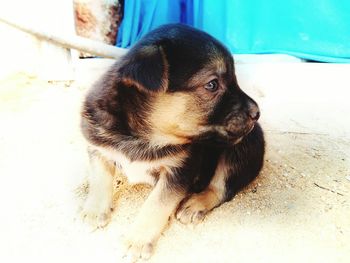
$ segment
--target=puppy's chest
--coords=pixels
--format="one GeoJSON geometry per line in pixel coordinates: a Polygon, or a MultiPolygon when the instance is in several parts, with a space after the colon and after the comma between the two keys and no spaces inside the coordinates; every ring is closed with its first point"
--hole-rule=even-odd
{"type": "Polygon", "coordinates": [[[157,181],[160,169],[164,164],[160,161],[155,162],[141,161],[132,161],[123,154],[119,152],[105,149],[100,149],[104,156],[110,160],[115,162],[117,168],[121,173],[127,177],[129,182],[133,184],[144,183],[154,185],[157,181]]]}
{"type": "Polygon", "coordinates": [[[116,154],[114,161],[116,162],[116,167],[127,177],[129,182],[133,184],[142,183],[153,185],[156,183],[159,173],[160,169],[160,165],[156,163],[145,162],[137,161],[132,161],[123,155],[121,154],[116,154]]]}

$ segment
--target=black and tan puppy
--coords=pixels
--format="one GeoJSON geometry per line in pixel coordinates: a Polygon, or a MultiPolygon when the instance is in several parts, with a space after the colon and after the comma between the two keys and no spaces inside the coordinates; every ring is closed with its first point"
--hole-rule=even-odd
{"type": "Polygon", "coordinates": [[[179,221],[185,224],[200,222],[209,211],[230,199],[257,176],[263,164],[264,142],[262,130],[257,123],[259,112],[257,104],[239,88],[234,71],[233,58],[227,49],[215,39],[208,34],[184,25],[165,25],[149,33],[141,40],[97,82],[87,95],[82,112],[82,131],[88,142],[91,166],[91,173],[89,179],[89,192],[82,214],[99,227],[105,226],[110,218],[112,203],[112,176],[116,169],[121,169],[131,183],[150,183],[154,188],[145,202],[125,242],[128,254],[134,259],[149,257],[159,236],[173,213],[179,221]]]}

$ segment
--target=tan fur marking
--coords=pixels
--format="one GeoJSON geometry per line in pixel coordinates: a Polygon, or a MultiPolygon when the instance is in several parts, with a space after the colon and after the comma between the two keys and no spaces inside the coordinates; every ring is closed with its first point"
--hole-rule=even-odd
{"type": "Polygon", "coordinates": [[[209,187],[201,193],[191,195],[189,199],[182,203],[180,207],[176,213],[176,217],[181,223],[186,224],[197,224],[202,221],[205,215],[210,211],[221,203],[216,191],[209,187]]]}
{"type": "Polygon", "coordinates": [[[227,165],[226,164],[222,156],[219,160],[218,165],[216,169],[215,174],[210,183],[209,187],[215,192],[218,197],[219,200],[222,201],[224,197],[226,185],[226,179],[228,175],[227,165]]]}
{"type": "Polygon", "coordinates": [[[196,206],[204,208],[205,211],[210,211],[220,203],[220,200],[216,191],[215,190],[208,187],[206,190],[194,196],[193,195],[192,201],[196,206]]]}
{"type": "Polygon", "coordinates": [[[187,93],[179,93],[181,92],[174,94],[167,93],[159,94],[155,99],[153,106],[153,111],[151,112],[150,119],[151,127],[154,127],[150,140],[156,145],[160,146],[170,144],[183,144],[188,143],[193,136],[197,135],[200,127],[205,122],[203,118],[205,115],[196,98],[187,93]]]}
{"type": "Polygon", "coordinates": [[[223,59],[216,59],[198,72],[189,80],[188,84],[190,87],[194,87],[201,86],[212,80],[213,77],[218,76],[226,72],[226,65],[223,59]]]}
{"type": "Polygon", "coordinates": [[[227,71],[226,66],[225,60],[221,57],[220,59],[215,60],[214,64],[216,68],[216,72],[219,74],[223,74],[227,71]]]}
{"type": "Polygon", "coordinates": [[[162,57],[164,67],[163,72],[161,84],[163,92],[164,90],[165,92],[168,88],[169,78],[169,67],[167,59],[164,51],[162,47],[160,45],[159,49],[162,57]]]}
{"type": "Polygon", "coordinates": [[[134,80],[129,78],[124,77],[120,80],[127,86],[134,86],[140,91],[151,93],[151,91],[147,89],[142,85],[134,80]]]}
{"type": "Polygon", "coordinates": [[[221,204],[223,200],[225,191],[225,184],[228,173],[223,159],[219,159],[219,163],[214,176],[211,181],[209,185],[204,191],[197,194],[193,194],[189,199],[184,201],[176,213],[176,217],[181,223],[186,224],[193,223],[191,224],[196,224],[203,220],[204,216],[210,211],[221,204]]]}

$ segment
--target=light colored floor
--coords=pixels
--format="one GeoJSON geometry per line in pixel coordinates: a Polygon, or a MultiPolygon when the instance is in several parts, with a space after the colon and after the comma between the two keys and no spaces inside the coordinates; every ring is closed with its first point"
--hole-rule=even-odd
{"type": "MultiPolygon", "coordinates": [[[[291,63],[277,63],[239,64],[236,69],[241,87],[257,100],[262,110],[262,123],[266,133],[267,143],[267,153],[264,168],[260,176],[250,187],[239,194],[230,202],[213,211],[202,223],[194,228],[184,226],[173,220],[159,241],[152,262],[350,262],[350,85],[349,79],[350,65],[291,63]]],[[[100,71],[100,64],[94,70],[81,67],[76,82],[69,86],[62,83],[49,83],[17,74],[0,81],[0,205],[1,209],[0,226],[0,262],[121,262],[119,244],[120,238],[127,230],[150,189],[143,187],[130,187],[124,184],[115,196],[116,210],[109,226],[102,230],[93,231],[79,220],[76,212],[84,189],[78,186],[83,182],[87,167],[84,143],[79,131],[79,110],[81,100],[86,88],[100,71]]]]}

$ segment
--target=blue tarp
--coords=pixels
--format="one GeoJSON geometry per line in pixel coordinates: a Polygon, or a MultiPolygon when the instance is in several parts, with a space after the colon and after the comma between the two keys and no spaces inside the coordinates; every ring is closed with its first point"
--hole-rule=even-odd
{"type": "Polygon", "coordinates": [[[294,55],[306,59],[328,62],[343,62],[350,63],[350,0],[283,0],[271,0],[267,1],[261,0],[125,0],[124,11],[124,17],[118,33],[117,45],[126,48],[131,46],[146,33],[162,24],[178,22],[188,24],[205,31],[222,41],[234,54],[256,54],[279,53],[294,55]]]}

